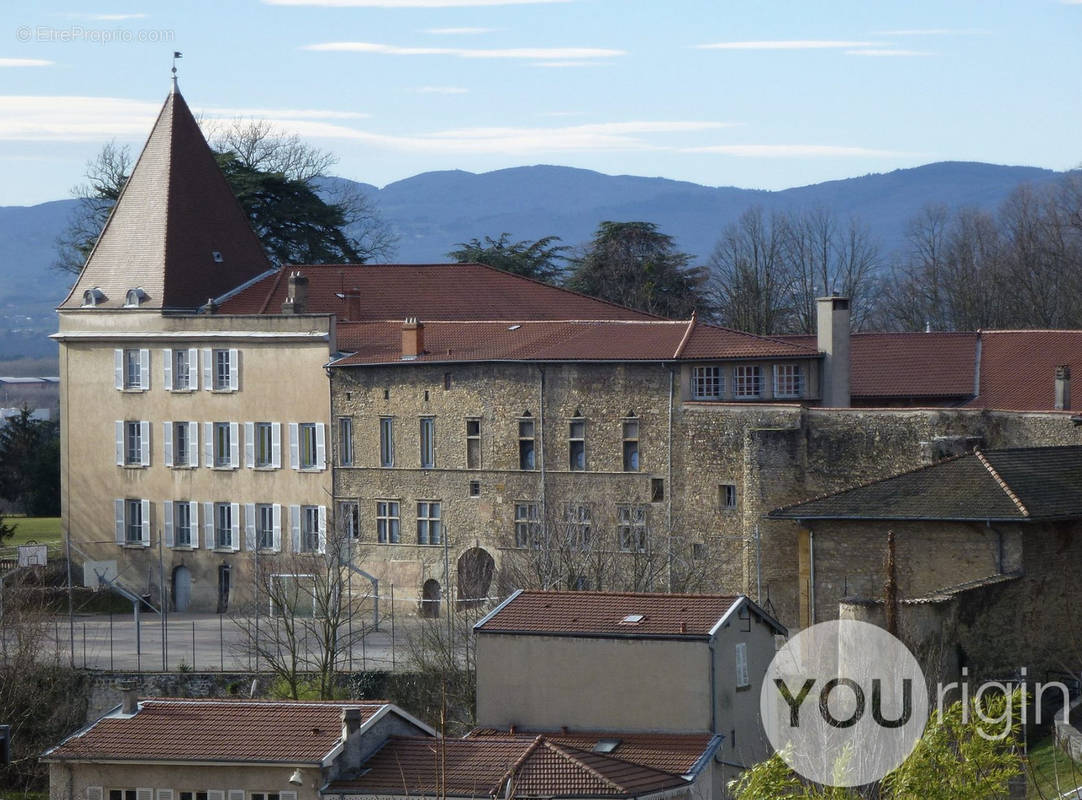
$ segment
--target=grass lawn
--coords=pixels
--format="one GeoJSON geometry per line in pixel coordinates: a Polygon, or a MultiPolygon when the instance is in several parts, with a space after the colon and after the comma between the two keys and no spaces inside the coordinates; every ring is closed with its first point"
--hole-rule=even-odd
{"type": "Polygon", "coordinates": [[[1054,740],[1052,734],[1031,743],[1029,749],[1029,783],[1027,793],[1027,798],[1056,798],[1062,793],[1082,784],[1082,764],[1070,762],[1064,752],[1054,747],[1054,740]],[[1059,775],[1059,792],[1056,791],[1056,781],[1055,777],[1057,770],[1059,775]]]}
{"type": "Polygon", "coordinates": [[[30,540],[36,540],[37,543],[56,546],[62,544],[61,521],[59,517],[40,517],[36,518],[12,516],[4,516],[5,523],[15,528],[15,533],[12,538],[4,540],[3,547],[13,547],[21,544],[25,544],[30,540]]]}

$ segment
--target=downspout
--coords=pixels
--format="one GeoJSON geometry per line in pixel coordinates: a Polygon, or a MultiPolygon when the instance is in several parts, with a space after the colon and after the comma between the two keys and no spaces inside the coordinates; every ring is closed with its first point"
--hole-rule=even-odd
{"type": "Polygon", "coordinates": [[[673,474],[672,466],[673,444],[674,410],[675,371],[673,365],[669,364],[668,426],[667,457],[666,528],[668,544],[668,558],[667,571],[668,575],[667,588],[670,594],[673,590],[673,559],[674,561],[672,534],[672,500],[674,488],[672,484],[673,474]]]}
{"type": "Polygon", "coordinates": [[[545,413],[544,399],[545,393],[545,371],[543,366],[538,366],[539,377],[538,386],[538,397],[537,438],[538,444],[536,454],[540,473],[540,515],[542,526],[542,530],[547,532],[546,490],[545,451],[544,425],[545,413]]]}
{"type": "Polygon", "coordinates": [[[808,528],[809,534],[809,622],[813,626],[816,622],[815,603],[815,558],[814,529],[810,524],[808,528]]]}
{"type": "Polygon", "coordinates": [[[717,683],[716,674],[716,634],[712,634],[708,641],[708,649],[710,660],[710,696],[711,700],[710,723],[710,733],[717,734],[717,704],[716,687],[717,683]]]}

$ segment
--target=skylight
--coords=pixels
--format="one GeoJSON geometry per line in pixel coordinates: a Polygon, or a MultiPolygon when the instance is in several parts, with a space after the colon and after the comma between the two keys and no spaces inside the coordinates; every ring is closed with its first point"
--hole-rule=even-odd
{"type": "Polygon", "coordinates": [[[592,752],[606,754],[611,753],[620,745],[622,740],[611,738],[599,740],[595,745],[592,752]]]}
{"type": "Polygon", "coordinates": [[[621,621],[620,624],[625,624],[632,625],[641,623],[645,618],[645,614],[635,613],[626,615],[621,621]]]}

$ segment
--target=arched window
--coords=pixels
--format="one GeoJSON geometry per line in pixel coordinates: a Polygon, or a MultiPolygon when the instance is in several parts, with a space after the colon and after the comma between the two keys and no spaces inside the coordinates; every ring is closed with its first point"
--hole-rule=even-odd
{"type": "Polygon", "coordinates": [[[147,295],[142,288],[132,288],[126,294],[125,307],[138,307],[141,303],[147,299],[147,295]]]}
{"type": "Polygon", "coordinates": [[[92,307],[96,306],[106,299],[107,299],[103,292],[97,286],[83,292],[83,307],[92,307]]]}

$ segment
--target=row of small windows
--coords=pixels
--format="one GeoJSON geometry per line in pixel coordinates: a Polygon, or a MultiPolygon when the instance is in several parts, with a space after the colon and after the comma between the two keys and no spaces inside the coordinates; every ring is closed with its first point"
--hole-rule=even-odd
{"type": "MultiPolygon", "coordinates": [[[[730,397],[735,400],[756,400],[767,396],[763,368],[759,365],[737,365],[732,367],[712,366],[697,366],[692,368],[691,379],[691,398],[695,400],[721,400],[730,397]],[[730,382],[731,391],[727,391],[727,377],[730,382]]],[[[775,364],[772,371],[773,375],[772,398],[795,399],[803,397],[805,393],[805,381],[803,367],[799,364],[775,364]]]]}
{"type": "MultiPolygon", "coordinates": [[[[537,429],[535,420],[527,410],[517,422],[519,470],[533,470],[537,468],[537,429]]],[[[568,471],[583,471],[587,470],[587,424],[584,418],[577,416],[568,422],[568,471]]],[[[635,472],[640,470],[639,445],[640,422],[637,418],[631,417],[621,421],[622,471],[635,472]]],[[[421,417],[419,421],[419,459],[421,469],[436,469],[435,417],[421,417]]],[[[382,416],[379,421],[379,467],[390,468],[395,466],[395,442],[396,418],[382,416]]],[[[482,468],[481,419],[470,418],[465,421],[466,466],[469,470],[482,468]]],[[[351,467],[354,463],[352,436],[352,418],[344,417],[339,419],[339,464],[351,467]]]]}
{"type": "MultiPolygon", "coordinates": [[[[134,308],[138,307],[150,297],[141,286],[127,290],[125,294],[125,300],[124,307],[129,308],[134,308]]],[[[82,307],[94,307],[101,304],[108,299],[100,287],[94,287],[83,292],[82,301],[82,307]]]]}
{"type": "MultiPolygon", "coordinates": [[[[244,466],[253,469],[277,469],[282,467],[282,424],[275,422],[244,422],[244,466]]],[[[237,469],[241,467],[240,456],[241,449],[240,422],[203,422],[203,466],[220,469],[237,469]]],[[[326,427],[324,423],[288,423],[290,467],[295,470],[324,470],[326,466],[326,427]]],[[[164,464],[173,469],[200,467],[199,421],[167,421],[162,423],[164,464]]],[[[146,467],[151,465],[150,454],[151,423],[147,421],[116,420],[116,465],[127,467],[146,467]]]]}
{"type": "MultiPolygon", "coordinates": [[[[234,348],[202,348],[173,349],[167,348],[161,351],[163,386],[166,391],[183,392],[197,391],[200,387],[200,372],[203,390],[222,392],[238,391],[240,387],[240,351],[234,348]]],[[[114,349],[114,381],[116,389],[126,391],[148,391],[151,387],[151,354],[149,349],[144,348],[114,349]]]]}
{"type": "MultiPolygon", "coordinates": [[[[293,791],[269,792],[249,792],[239,789],[224,790],[178,791],[171,789],[135,788],[109,788],[108,793],[108,800],[154,800],[155,796],[159,800],[195,800],[266,800],[297,800],[297,793],[293,791]]],[[[103,800],[104,786],[87,786],[85,792],[86,800],[103,800]]]]}
{"type": "MultiPolygon", "coordinates": [[[[238,553],[242,549],[281,552],[283,511],[287,513],[292,553],[322,553],[326,551],[327,515],[326,506],[261,503],[203,502],[181,500],[168,500],[161,503],[159,511],[164,547],[179,549],[199,549],[201,545],[206,549],[238,553]]],[[[149,547],[153,508],[153,503],[146,499],[118,498],[115,502],[116,545],[149,547]]]]}

